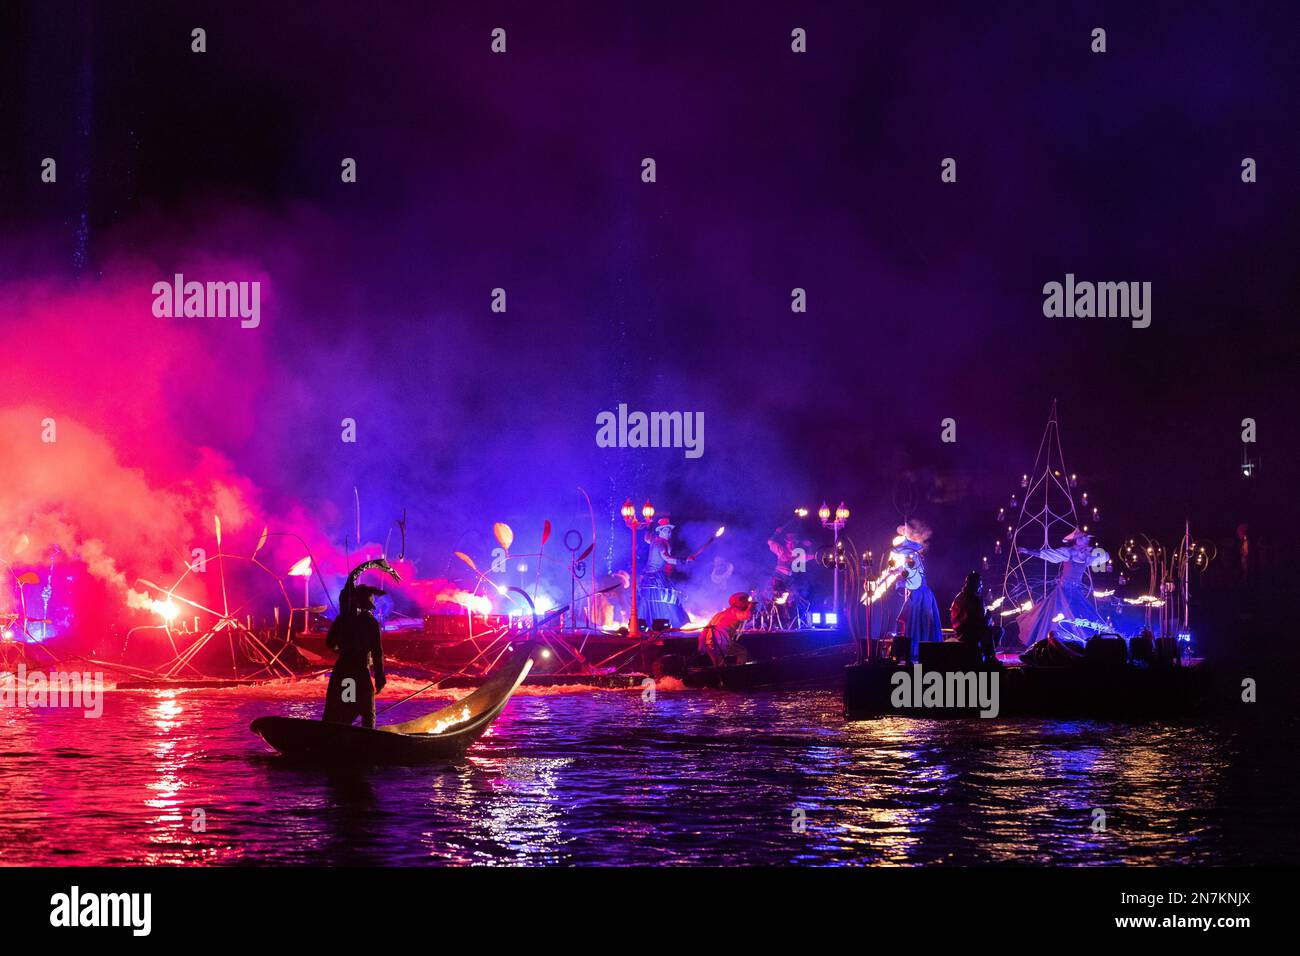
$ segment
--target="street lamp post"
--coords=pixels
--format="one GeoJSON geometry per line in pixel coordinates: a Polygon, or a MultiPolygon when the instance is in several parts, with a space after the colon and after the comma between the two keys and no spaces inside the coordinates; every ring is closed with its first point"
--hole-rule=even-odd
{"type": "Polygon", "coordinates": [[[840,549],[838,538],[840,530],[846,525],[850,513],[843,501],[834,511],[834,519],[831,520],[831,510],[824,501],[817,513],[823,527],[833,529],[833,595],[832,608],[837,616],[836,620],[838,625],[839,602],[838,591],[838,578],[840,563],[840,549]]]}
{"type": "Polygon", "coordinates": [[[630,636],[640,637],[640,629],[637,602],[638,587],[637,576],[637,560],[638,542],[637,537],[639,529],[650,524],[655,514],[654,508],[647,500],[641,510],[642,521],[637,521],[637,512],[629,497],[621,508],[622,516],[632,535],[631,586],[631,618],[629,628],[630,636]]]}

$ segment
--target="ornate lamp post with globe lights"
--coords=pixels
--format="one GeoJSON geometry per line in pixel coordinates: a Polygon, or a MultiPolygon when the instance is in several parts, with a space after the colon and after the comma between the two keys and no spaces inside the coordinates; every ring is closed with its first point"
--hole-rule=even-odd
{"type": "Polygon", "coordinates": [[[641,633],[639,623],[637,603],[638,586],[637,571],[638,531],[642,528],[650,525],[655,513],[653,506],[647,500],[641,510],[641,521],[637,521],[637,512],[629,497],[621,508],[622,517],[631,531],[632,537],[631,582],[631,618],[629,628],[630,636],[639,637],[641,633]]]}
{"type": "Polygon", "coordinates": [[[840,547],[838,539],[840,530],[846,525],[850,513],[842,500],[834,512],[834,520],[831,519],[831,510],[824,501],[817,513],[823,527],[833,529],[833,594],[832,609],[836,613],[838,622],[839,601],[838,592],[838,577],[841,559],[840,554],[840,547]]]}

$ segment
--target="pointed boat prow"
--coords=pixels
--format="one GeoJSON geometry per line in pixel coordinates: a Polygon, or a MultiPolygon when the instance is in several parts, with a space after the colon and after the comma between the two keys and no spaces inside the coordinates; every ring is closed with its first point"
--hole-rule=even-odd
{"type": "Polygon", "coordinates": [[[328,763],[436,763],[460,757],[470,745],[482,735],[501,712],[533,666],[534,645],[522,645],[511,650],[492,676],[481,686],[463,699],[432,713],[410,720],[373,729],[306,719],[270,716],[254,719],[249,728],[284,756],[328,763]]]}

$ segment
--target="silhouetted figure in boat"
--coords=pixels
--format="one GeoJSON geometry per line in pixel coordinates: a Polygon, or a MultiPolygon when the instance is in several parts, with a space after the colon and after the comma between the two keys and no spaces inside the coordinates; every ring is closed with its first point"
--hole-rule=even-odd
{"type": "Polygon", "coordinates": [[[955,596],[950,608],[950,617],[953,630],[958,641],[974,645],[986,662],[996,661],[995,649],[1001,629],[994,624],[984,602],[980,573],[972,571],[967,574],[963,589],[955,596]]]}
{"type": "Polygon", "coordinates": [[[376,597],[387,593],[381,589],[355,583],[362,571],[374,568],[401,580],[384,558],[360,564],[350,575],[340,595],[340,613],[327,632],[326,645],[338,653],[338,659],[330,676],[323,717],[324,721],[352,725],[359,715],[363,727],[374,728],[376,719],[375,696],[386,685],[380,624],[373,615],[376,597]]]}

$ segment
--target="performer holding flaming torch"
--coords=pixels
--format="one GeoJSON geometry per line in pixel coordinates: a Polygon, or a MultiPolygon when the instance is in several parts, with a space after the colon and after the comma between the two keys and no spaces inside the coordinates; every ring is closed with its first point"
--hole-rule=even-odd
{"type": "Polygon", "coordinates": [[[921,641],[942,641],[942,628],[937,600],[927,582],[925,569],[921,556],[930,533],[923,525],[909,521],[898,528],[892,544],[887,574],[895,574],[896,587],[904,592],[904,602],[897,621],[899,631],[910,644],[910,660],[919,660],[919,648],[921,641]]]}
{"type": "Polygon", "coordinates": [[[660,517],[655,527],[646,529],[645,540],[651,546],[644,572],[639,575],[641,590],[638,602],[645,619],[652,622],[657,619],[667,620],[669,628],[677,628],[689,622],[689,617],[681,601],[681,595],[671,581],[672,570],[687,562],[694,561],[694,555],[683,558],[674,557],[671,553],[671,539],[675,526],[666,515],[660,517]]]}

